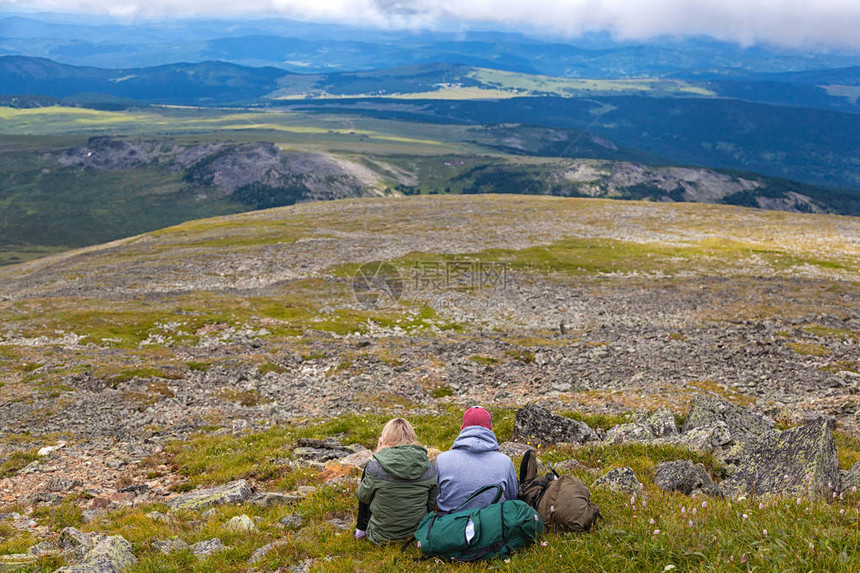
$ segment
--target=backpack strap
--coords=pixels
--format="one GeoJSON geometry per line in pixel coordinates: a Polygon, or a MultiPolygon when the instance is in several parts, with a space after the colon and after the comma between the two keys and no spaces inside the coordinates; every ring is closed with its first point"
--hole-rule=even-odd
{"type": "Polygon", "coordinates": [[[496,488],[497,492],[490,504],[497,503],[501,497],[503,492],[502,486],[498,484],[491,485],[487,485],[480,488],[474,492],[465,500],[454,509],[451,513],[457,512],[465,505],[473,499],[481,494],[494,488],[496,488]]]}

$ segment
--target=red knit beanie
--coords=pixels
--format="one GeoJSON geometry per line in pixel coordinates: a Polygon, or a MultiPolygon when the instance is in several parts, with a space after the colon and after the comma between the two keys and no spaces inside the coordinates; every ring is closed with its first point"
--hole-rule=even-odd
{"type": "Polygon", "coordinates": [[[461,427],[461,430],[469,426],[481,426],[486,428],[492,430],[492,420],[491,413],[483,407],[478,406],[474,406],[465,410],[461,427]]]}

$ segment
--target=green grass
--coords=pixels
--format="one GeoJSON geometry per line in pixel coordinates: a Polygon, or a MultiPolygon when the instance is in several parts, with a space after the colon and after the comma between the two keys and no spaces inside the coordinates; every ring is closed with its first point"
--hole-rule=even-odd
{"type": "Polygon", "coordinates": [[[29,450],[13,452],[0,466],[0,479],[13,475],[19,470],[23,468],[32,462],[38,459],[37,453],[39,448],[35,448],[29,450]]]}
{"type": "MultiPolygon", "coordinates": [[[[466,571],[473,572],[534,570],[555,571],[734,571],[773,570],[775,563],[790,563],[792,570],[847,571],[860,567],[860,494],[848,491],[842,499],[826,501],[775,497],[732,500],[663,493],[654,484],[654,466],[661,461],[685,459],[703,463],[718,476],[721,468],[711,457],[668,445],[635,444],[551,447],[540,451],[542,459],[553,462],[576,458],[583,466],[573,472],[591,486],[596,477],[614,467],[631,466],[644,486],[644,495],[612,493],[592,488],[592,498],[599,506],[603,517],[594,531],[584,534],[546,533],[542,541],[504,561],[492,561],[468,566],[430,561],[414,562],[415,548],[403,554],[398,544],[380,547],[352,539],[352,529],[340,530],[328,521],[339,518],[352,525],[355,511],[354,482],[325,483],[319,470],[277,466],[270,460],[287,455],[299,438],[341,436],[342,442],[373,446],[387,415],[352,415],[303,425],[289,425],[240,436],[199,435],[187,441],[170,443],[165,452],[171,464],[189,479],[181,490],[249,477],[264,491],[290,491],[302,485],[315,485],[317,490],[295,506],[262,509],[252,506],[220,506],[208,519],[189,511],[172,512],[173,520],[161,523],[145,516],[150,510],[167,511],[159,504],[113,511],[97,523],[80,524],[80,512],[69,503],[36,511],[36,519],[54,530],[73,524],[87,531],[122,535],[132,543],[139,562],[129,571],[243,571],[255,549],[277,540],[283,545],[259,564],[260,571],[274,571],[314,559],[314,571],[466,571]],[[178,538],[190,544],[217,537],[231,549],[199,562],[187,552],[164,556],[152,549],[151,541],[178,538]],[[224,527],[232,516],[249,515],[259,527],[259,533],[234,533],[224,527]],[[288,513],[299,513],[306,524],[299,530],[283,530],[277,522],[288,513]]],[[[447,407],[434,414],[407,414],[423,443],[445,451],[459,431],[461,407],[447,407]]],[[[0,524],[0,554],[24,551],[35,542],[31,536],[0,524]]],[[[841,466],[860,456],[860,440],[836,434],[841,466]]],[[[495,430],[501,441],[512,432],[514,411],[493,408],[495,430]]],[[[624,419],[576,414],[593,427],[605,427],[624,419]]]]}

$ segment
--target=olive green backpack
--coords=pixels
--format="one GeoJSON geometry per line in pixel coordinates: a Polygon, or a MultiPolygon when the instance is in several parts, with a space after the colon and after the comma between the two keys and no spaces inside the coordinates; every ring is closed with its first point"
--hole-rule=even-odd
{"type": "Polygon", "coordinates": [[[579,532],[588,531],[593,527],[600,515],[598,506],[590,500],[590,492],[587,486],[579,479],[571,475],[559,476],[550,465],[551,473],[546,476],[537,476],[537,462],[535,450],[527,450],[520,467],[520,480],[518,497],[537,510],[544,524],[551,529],[579,532]]]}

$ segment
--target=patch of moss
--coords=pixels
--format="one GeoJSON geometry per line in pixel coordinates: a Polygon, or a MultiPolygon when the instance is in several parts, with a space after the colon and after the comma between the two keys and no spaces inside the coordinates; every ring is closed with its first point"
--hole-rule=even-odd
{"type": "Polygon", "coordinates": [[[805,356],[810,356],[823,357],[832,354],[831,350],[823,346],[811,343],[795,342],[789,342],[788,347],[798,354],[805,356]]]}
{"type": "Polygon", "coordinates": [[[479,364],[486,365],[490,366],[498,364],[499,361],[496,358],[482,355],[472,355],[466,358],[471,361],[479,364]]]}

